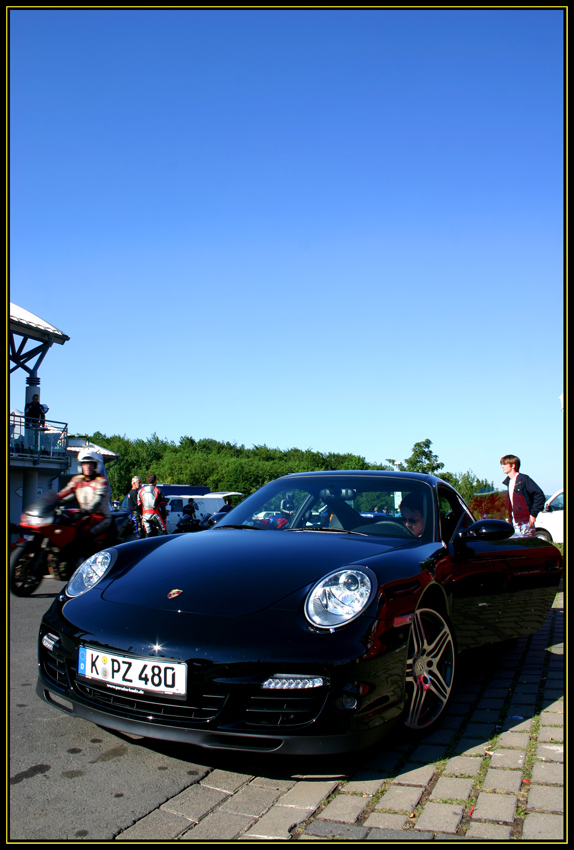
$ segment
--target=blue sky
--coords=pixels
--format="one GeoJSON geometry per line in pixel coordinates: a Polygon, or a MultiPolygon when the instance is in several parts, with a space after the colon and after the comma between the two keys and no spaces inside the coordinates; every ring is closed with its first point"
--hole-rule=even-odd
{"type": "MultiPolygon", "coordinates": [[[[410,456],[413,444],[428,437],[446,469],[500,481],[499,456],[514,452],[547,494],[563,485],[563,422],[559,396],[564,390],[564,182],[563,13],[560,9],[334,10],[11,10],[10,19],[10,299],[69,334],[70,342],[52,348],[40,369],[42,403],[49,404],[49,418],[68,422],[71,433],[105,433],[147,438],[209,437],[241,444],[357,453],[373,463],[410,456]]],[[[23,407],[26,377],[21,370],[11,377],[11,406],[23,407]]]]}

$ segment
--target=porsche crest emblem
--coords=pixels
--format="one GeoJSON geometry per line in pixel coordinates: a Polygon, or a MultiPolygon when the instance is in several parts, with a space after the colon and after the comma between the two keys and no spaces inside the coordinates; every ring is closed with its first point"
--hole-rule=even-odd
{"type": "Polygon", "coordinates": [[[173,589],[167,594],[167,598],[170,599],[174,598],[180,595],[180,594],[184,592],[180,589],[173,589]]]}

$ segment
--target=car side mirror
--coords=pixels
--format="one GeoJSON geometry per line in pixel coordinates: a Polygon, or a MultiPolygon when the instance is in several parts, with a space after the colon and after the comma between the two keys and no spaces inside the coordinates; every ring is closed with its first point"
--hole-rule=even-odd
{"type": "Polygon", "coordinates": [[[458,538],[461,540],[503,540],[511,537],[514,533],[514,529],[512,525],[502,520],[490,519],[481,519],[459,533],[458,538]]]}

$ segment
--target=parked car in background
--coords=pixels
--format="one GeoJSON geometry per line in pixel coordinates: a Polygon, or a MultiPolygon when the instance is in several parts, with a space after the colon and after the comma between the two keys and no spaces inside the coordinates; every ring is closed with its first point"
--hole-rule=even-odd
{"type": "Polygon", "coordinates": [[[252,518],[255,520],[262,520],[269,519],[275,516],[281,516],[280,512],[276,511],[263,511],[252,518]]]}
{"type": "Polygon", "coordinates": [[[564,489],[558,491],[545,502],[544,510],[537,515],[535,526],[535,535],[550,542],[559,543],[564,543],[564,524],[565,502],[564,489]]]}
{"type": "Polygon", "coordinates": [[[84,562],[44,616],[40,629],[38,695],[52,706],[119,732],[219,749],[287,754],[353,751],[376,742],[399,722],[413,730],[428,730],[441,719],[456,684],[458,651],[536,632],[546,620],[562,575],[562,555],[556,547],[541,539],[514,537],[512,525],[498,519],[475,520],[457,492],[445,482],[429,475],[373,471],[334,471],[289,475],[265,485],[204,532],[157,537],[109,548],[84,562]],[[391,502],[401,507],[402,519],[362,516],[368,506],[391,502]]]}

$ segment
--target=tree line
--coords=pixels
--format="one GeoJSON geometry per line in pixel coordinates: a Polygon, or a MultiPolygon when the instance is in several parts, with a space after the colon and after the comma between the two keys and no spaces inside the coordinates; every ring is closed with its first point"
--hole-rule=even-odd
{"type": "Polygon", "coordinates": [[[381,464],[368,463],[364,457],[350,453],[320,452],[309,449],[292,448],[284,450],[263,445],[247,448],[243,445],[211,439],[194,440],[190,435],[181,437],[178,444],[158,438],[157,433],[144,440],[115,435],[109,437],[98,431],[89,438],[93,443],[117,453],[118,459],[107,467],[113,498],[120,499],[130,490],[132,477],[137,474],[144,482],[150,471],[156,474],[158,482],[169,484],[184,484],[192,486],[207,486],[213,491],[237,491],[247,496],[269,481],[289,473],[328,470],[403,470],[433,474],[444,479],[458,490],[467,503],[479,489],[491,486],[485,479],[480,479],[471,471],[455,474],[444,471],[444,465],[432,451],[430,438],[416,443],[410,457],[400,462],[390,458],[381,464]]]}

